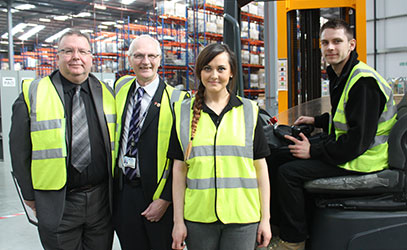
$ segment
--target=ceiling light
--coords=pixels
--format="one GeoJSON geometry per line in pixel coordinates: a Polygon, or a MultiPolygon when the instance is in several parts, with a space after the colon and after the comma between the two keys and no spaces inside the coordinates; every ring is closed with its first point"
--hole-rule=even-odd
{"type": "Polygon", "coordinates": [[[124,26],[120,24],[116,24],[116,25],[113,26],[117,28],[119,29],[122,29],[123,27],[124,26]]]}
{"type": "Polygon", "coordinates": [[[109,26],[111,25],[115,25],[116,23],[117,22],[109,21],[104,21],[106,22],[101,22],[101,24],[109,26]]]}
{"type": "Polygon", "coordinates": [[[27,10],[35,8],[37,6],[35,6],[31,4],[21,4],[23,5],[19,5],[13,8],[20,10],[27,10]]]}
{"type": "Polygon", "coordinates": [[[50,43],[62,36],[63,34],[70,30],[70,28],[65,28],[65,29],[55,34],[50,37],[48,37],[45,41],[45,42],[50,43]]]}
{"type": "Polygon", "coordinates": [[[122,20],[118,20],[115,22],[122,24],[125,22],[122,20]]]}
{"type": "Polygon", "coordinates": [[[81,12],[73,16],[76,17],[90,17],[91,15],[91,13],[87,12],[81,12]]]}
{"type": "Polygon", "coordinates": [[[63,16],[54,16],[53,18],[54,20],[63,21],[67,21],[65,20],[70,19],[70,17],[65,15],[61,15],[63,16]]]}
{"type": "Polygon", "coordinates": [[[83,30],[79,30],[83,33],[91,33],[94,31],[89,29],[85,29],[83,30]]]}
{"type": "Polygon", "coordinates": [[[98,25],[98,28],[101,29],[108,29],[108,27],[104,25],[98,25]]]}
{"type": "MultiPolygon", "coordinates": [[[[11,9],[11,13],[15,13],[20,11],[19,10],[13,9],[11,9]]],[[[1,9],[1,11],[6,12],[7,14],[8,10],[6,7],[5,9],[1,9]]]]}
{"type": "Polygon", "coordinates": [[[37,25],[37,26],[31,29],[27,32],[20,36],[18,39],[26,41],[24,40],[26,40],[30,37],[37,33],[46,27],[43,25],[37,25]]]}
{"type": "Polygon", "coordinates": [[[51,19],[45,18],[39,18],[39,21],[44,22],[51,22],[51,19]]]}
{"type": "MultiPolygon", "coordinates": [[[[29,24],[23,23],[19,23],[19,24],[12,28],[12,35],[13,37],[16,33],[20,32],[24,31],[22,30],[29,24]]],[[[4,34],[0,37],[4,39],[8,38],[8,33],[4,33],[4,34]]]]}
{"type": "Polygon", "coordinates": [[[106,6],[102,4],[94,4],[94,8],[102,10],[106,10],[106,6]]]}
{"type": "Polygon", "coordinates": [[[122,0],[121,3],[125,5],[128,5],[134,2],[136,0],[122,0]]]}
{"type": "Polygon", "coordinates": [[[8,41],[0,41],[0,44],[8,44],[8,41]]]}

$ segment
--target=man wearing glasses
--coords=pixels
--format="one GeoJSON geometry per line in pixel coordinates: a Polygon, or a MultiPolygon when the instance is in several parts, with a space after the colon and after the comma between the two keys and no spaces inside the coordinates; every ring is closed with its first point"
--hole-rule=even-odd
{"type": "Polygon", "coordinates": [[[123,250],[160,250],[171,249],[172,214],[173,215],[170,172],[171,162],[166,158],[173,119],[172,106],[174,102],[184,98],[185,93],[175,89],[164,82],[157,74],[161,58],[161,51],[159,42],[150,36],[142,35],[131,42],[128,53],[128,58],[135,76],[123,76],[115,82],[115,92],[117,116],[117,127],[115,139],[116,152],[116,162],[117,166],[114,172],[115,178],[113,223],[123,250]]]}
{"type": "Polygon", "coordinates": [[[115,123],[115,106],[113,93],[110,88],[90,73],[92,62],[91,47],[89,37],[76,30],[70,30],[59,39],[57,59],[59,68],[50,75],[41,79],[23,81],[23,90],[13,106],[12,124],[10,134],[10,146],[12,165],[26,203],[36,213],[40,238],[44,249],[50,250],[61,249],[112,249],[113,229],[111,224],[112,192],[112,164],[115,123]]]}

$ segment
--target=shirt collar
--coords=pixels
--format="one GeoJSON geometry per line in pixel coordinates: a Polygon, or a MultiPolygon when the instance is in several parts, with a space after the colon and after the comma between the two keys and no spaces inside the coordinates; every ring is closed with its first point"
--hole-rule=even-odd
{"type": "MultiPolygon", "coordinates": [[[[71,82],[67,79],[61,74],[60,73],[61,79],[61,80],[63,87],[64,93],[66,93],[70,92],[70,91],[78,86],[78,84],[75,84],[71,82]]],[[[80,84],[81,86],[81,90],[85,91],[86,93],[90,93],[88,79],[88,77],[84,82],[80,84]]]]}
{"type": "Polygon", "coordinates": [[[229,104],[233,107],[237,107],[243,104],[243,103],[234,93],[230,93],[230,97],[229,104]]]}
{"type": "MultiPolygon", "coordinates": [[[[243,105],[243,103],[234,93],[230,93],[230,98],[227,104],[224,109],[224,112],[226,112],[230,110],[235,107],[237,107],[241,105],[243,105]]],[[[207,113],[211,113],[213,112],[204,102],[203,105],[202,110],[207,113]]],[[[193,110],[193,107],[192,108],[193,110]]]]}
{"type": "MultiPolygon", "coordinates": [[[[153,97],[155,93],[158,88],[159,84],[159,78],[157,75],[156,77],[152,82],[147,85],[142,87],[145,91],[145,94],[148,94],[149,97],[153,97]]],[[[137,80],[136,83],[136,87],[135,92],[140,86],[140,85],[137,80]]]]}

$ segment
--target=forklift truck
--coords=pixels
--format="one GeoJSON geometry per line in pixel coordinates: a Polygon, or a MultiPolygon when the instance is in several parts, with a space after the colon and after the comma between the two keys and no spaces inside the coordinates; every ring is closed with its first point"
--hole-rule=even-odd
{"type": "MultiPolygon", "coordinates": [[[[389,136],[389,169],[364,175],[328,178],[317,179],[307,183],[303,186],[313,198],[316,208],[313,212],[310,224],[310,237],[307,241],[306,249],[316,250],[397,249],[407,249],[407,187],[406,183],[407,161],[407,116],[399,117],[389,136]]],[[[360,60],[366,61],[366,0],[339,0],[335,1],[315,0],[311,1],[303,0],[280,0],[271,2],[276,2],[277,7],[278,47],[278,58],[287,61],[287,88],[279,91],[279,113],[297,105],[321,97],[321,58],[319,47],[319,39],[320,17],[326,14],[332,14],[347,21],[354,29],[358,44],[357,49],[360,60]]],[[[225,1],[225,14],[231,15],[224,22],[235,26],[235,30],[239,19],[239,11],[235,11],[237,7],[241,7],[251,1],[245,0],[225,1]]],[[[236,41],[240,41],[238,34],[228,33],[223,40],[233,48],[237,48],[236,41]]],[[[240,58],[240,50],[235,50],[236,55],[240,58]]]]}

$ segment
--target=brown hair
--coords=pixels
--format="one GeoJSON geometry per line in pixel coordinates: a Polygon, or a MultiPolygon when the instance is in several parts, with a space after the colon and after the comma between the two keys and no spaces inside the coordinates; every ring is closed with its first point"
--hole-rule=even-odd
{"type": "Polygon", "coordinates": [[[341,19],[330,19],[332,20],[328,20],[325,24],[323,24],[320,30],[320,36],[325,29],[344,29],[345,34],[350,42],[354,37],[354,33],[352,29],[349,25],[348,23],[341,19]]]}
{"type": "MultiPolygon", "coordinates": [[[[193,116],[191,126],[191,137],[187,148],[185,152],[185,161],[189,158],[192,146],[192,141],[195,137],[197,125],[201,115],[201,112],[204,100],[204,96],[205,88],[201,80],[201,72],[206,65],[207,65],[218,55],[225,52],[228,54],[229,60],[229,64],[231,68],[231,72],[233,76],[236,76],[237,68],[237,60],[235,55],[226,44],[215,43],[207,46],[200,52],[197,58],[195,68],[195,74],[199,80],[199,85],[198,90],[195,96],[195,100],[193,106],[193,116]]],[[[229,80],[228,87],[229,91],[234,91],[235,82],[237,77],[234,77],[229,80]]]]}

